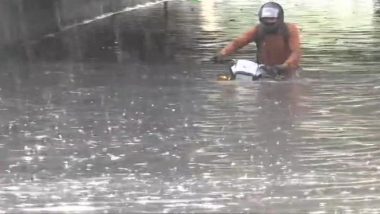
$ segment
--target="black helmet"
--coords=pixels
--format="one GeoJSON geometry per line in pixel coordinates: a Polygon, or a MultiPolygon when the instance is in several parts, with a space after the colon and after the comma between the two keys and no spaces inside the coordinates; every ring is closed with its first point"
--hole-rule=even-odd
{"type": "Polygon", "coordinates": [[[264,4],[263,4],[260,9],[258,14],[260,22],[262,22],[262,19],[265,18],[277,18],[279,22],[283,23],[284,21],[284,11],[281,5],[275,2],[268,2],[264,4]]]}

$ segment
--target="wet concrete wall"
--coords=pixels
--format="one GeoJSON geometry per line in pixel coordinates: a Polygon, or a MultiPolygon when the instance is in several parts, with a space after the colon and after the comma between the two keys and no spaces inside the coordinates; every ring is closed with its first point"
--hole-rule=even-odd
{"type": "Polygon", "coordinates": [[[43,35],[56,31],[66,26],[110,12],[119,10],[126,7],[133,7],[139,4],[143,4],[148,2],[152,2],[155,0],[32,0],[2,0],[0,3],[0,48],[8,45],[38,38],[43,35]]]}
{"type": "MultiPolygon", "coordinates": [[[[16,64],[24,63],[69,61],[84,62],[95,61],[108,63],[108,62],[124,64],[144,62],[155,63],[162,63],[176,61],[183,61],[190,47],[192,47],[195,40],[190,38],[193,32],[199,31],[193,29],[200,24],[188,26],[178,23],[178,20],[184,20],[191,19],[194,23],[198,23],[198,10],[193,10],[194,3],[188,2],[172,1],[169,5],[160,1],[155,4],[129,11],[118,13],[113,13],[102,18],[94,19],[88,23],[74,24],[56,33],[46,34],[34,40],[27,36],[23,37],[20,36],[20,42],[13,45],[3,46],[6,48],[0,48],[0,65],[9,63],[16,64]],[[191,15],[185,15],[190,12],[191,15]]],[[[57,23],[55,29],[51,27],[50,31],[57,31],[57,23]]],[[[29,34],[34,29],[29,28],[29,34]]],[[[23,34],[20,30],[15,33],[23,34]]],[[[127,7],[122,4],[122,8],[127,7]]],[[[50,26],[54,26],[53,22],[50,26]]]]}
{"type": "Polygon", "coordinates": [[[75,0],[61,0],[57,1],[56,10],[61,22],[60,24],[65,25],[71,24],[82,20],[87,19],[106,13],[119,10],[123,8],[130,7],[134,7],[139,4],[144,4],[149,2],[153,2],[156,0],[79,0],[81,1],[75,0]]]}
{"type": "Polygon", "coordinates": [[[2,45],[9,44],[22,40],[27,39],[33,39],[45,33],[55,31],[58,29],[54,10],[56,1],[44,0],[31,1],[15,0],[3,0],[0,6],[0,18],[1,22],[0,27],[0,36],[2,45]]]}

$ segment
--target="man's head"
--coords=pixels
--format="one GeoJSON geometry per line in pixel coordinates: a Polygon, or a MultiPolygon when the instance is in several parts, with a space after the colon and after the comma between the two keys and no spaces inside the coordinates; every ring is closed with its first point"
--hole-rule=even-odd
{"type": "Polygon", "coordinates": [[[282,7],[280,4],[273,2],[267,2],[260,8],[259,15],[258,13],[260,22],[263,27],[264,31],[267,33],[276,33],[281,25],[284,23],[284,12],[282,7]]]}

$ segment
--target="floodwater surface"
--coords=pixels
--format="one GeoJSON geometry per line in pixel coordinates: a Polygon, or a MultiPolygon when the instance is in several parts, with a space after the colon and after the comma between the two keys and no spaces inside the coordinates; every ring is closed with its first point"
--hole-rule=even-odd
{"type": "MultiPolygon", "coordinates": [[[[216,52],[234,38],[257,23],[257,12],[261,2],[241,0],[209,0],[205,1],[170,1],[166,11],[162,3],[67,27],[64,31],[46,36],[23,47],[21,57],[19,51],[4,59],[0,66],[0,213],[58,213],[207,212],[294,213],[380,213],[380,73],[380,19],[378,3],[368,0],[331,1],[304,1],[298,0],[282,1],[287,21],[297,23],[302,30],[304,55],[302,72],[299,79],[284,81],[216,81],[217,74],[225,70],[225,66],[212,64],[208,61],[216,52]]],[[[255,47],[251,44],[232,57],[250,59],[255,55],[255,47]]]]}

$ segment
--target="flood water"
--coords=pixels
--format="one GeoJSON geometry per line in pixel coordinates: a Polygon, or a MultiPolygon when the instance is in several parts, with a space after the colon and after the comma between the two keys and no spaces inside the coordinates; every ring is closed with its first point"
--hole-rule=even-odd
{"type": "MultiPolygon", "coordinates": [[[[216,75],[224,70],[226,66],[212,64],[207,60],[227,43],[257,22],[256,14],[261,2],[241,0],[208,0],[204,1],[170,1],[167,12],[161,4],[126,12],[67,28],[62,32],[46,36],[11,52],[1,62],[0,73],[0,213],[121,213],[144,212],[192,212],[302,213],[380,213],[380,73],[380,24],[379,3],[370,0],[314,1],[295,0],[283,1],[287,21],[298,23],[302,29],[304,55],[302,72],[299,79],[287,81],[240,81],[216,82],[216,75]]],[[[233,57],[248,59],[255,55],[254,46],[249,45],[233,57]]]]}

